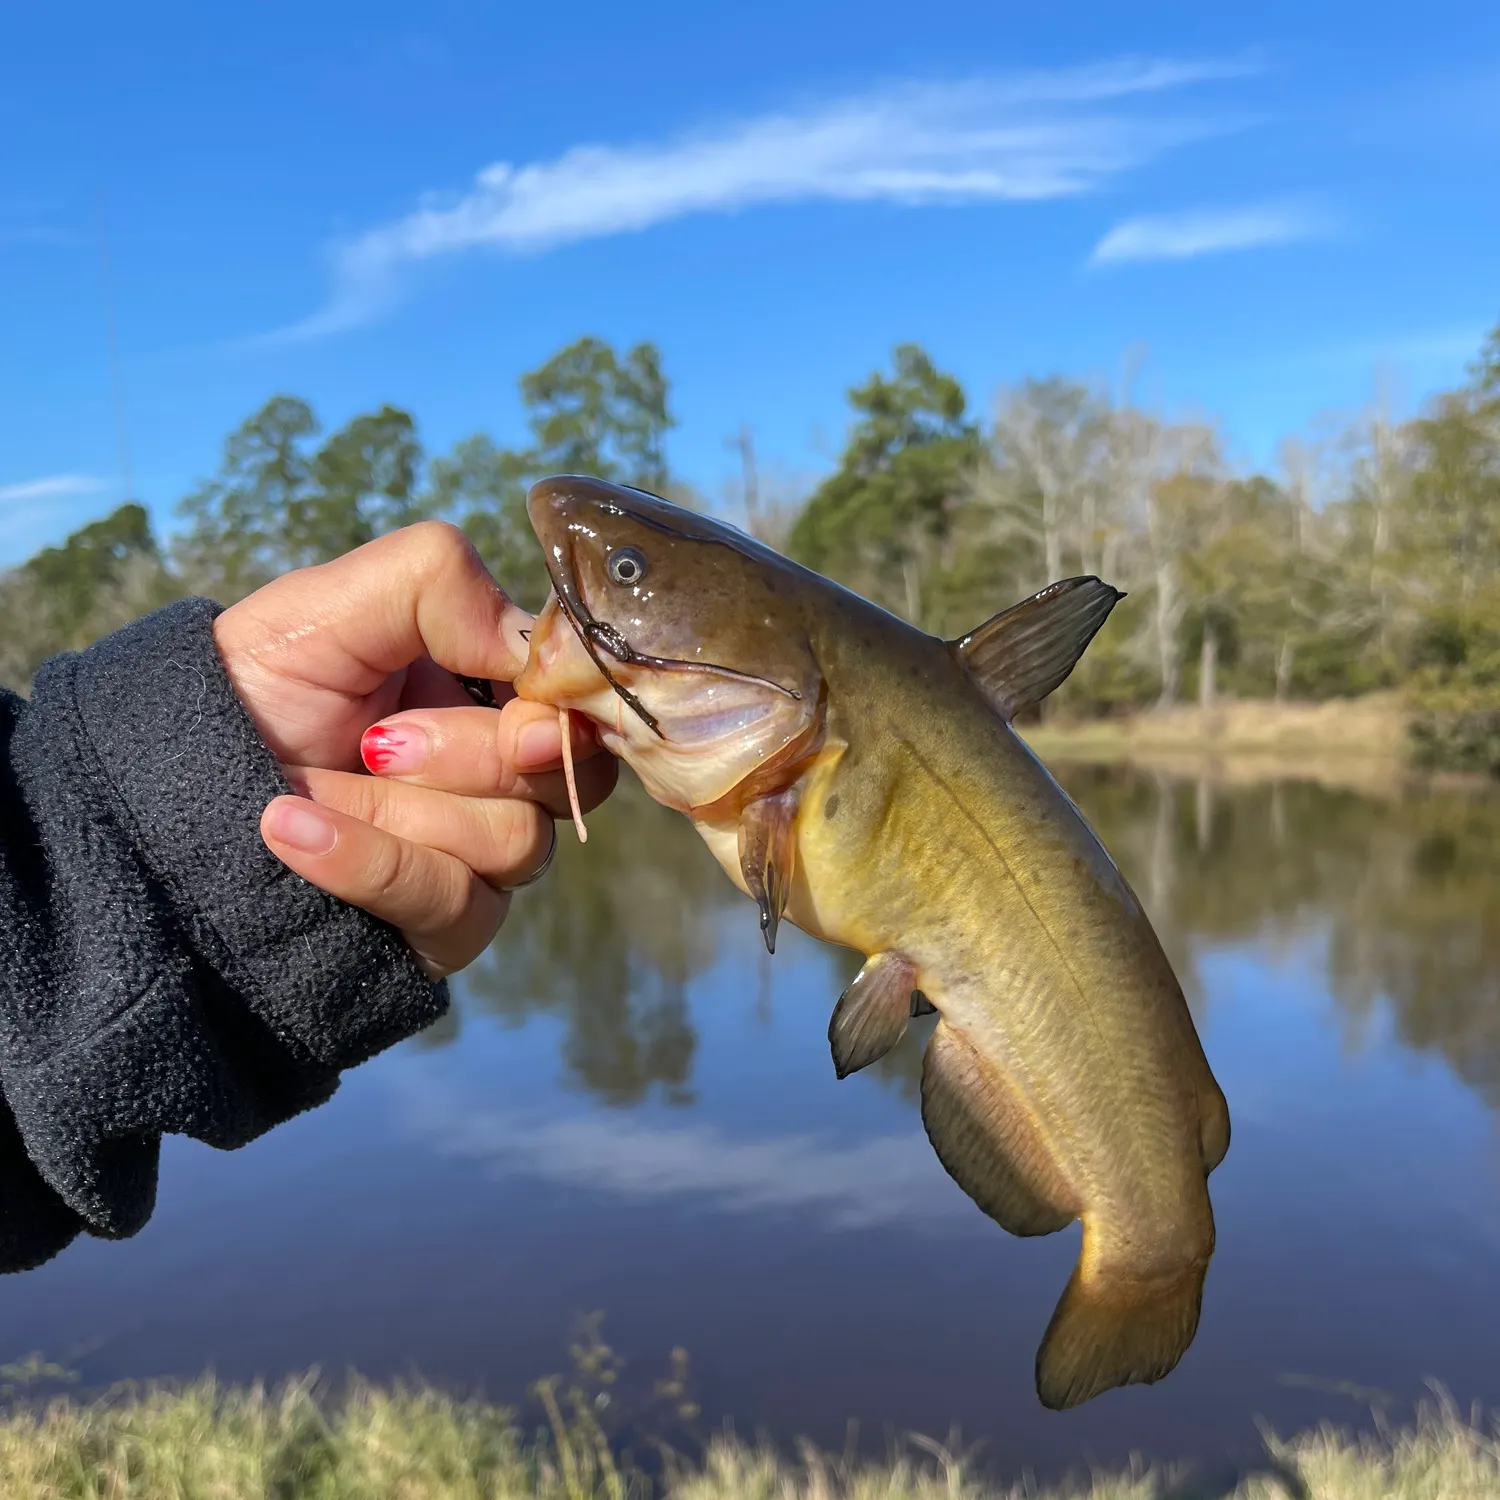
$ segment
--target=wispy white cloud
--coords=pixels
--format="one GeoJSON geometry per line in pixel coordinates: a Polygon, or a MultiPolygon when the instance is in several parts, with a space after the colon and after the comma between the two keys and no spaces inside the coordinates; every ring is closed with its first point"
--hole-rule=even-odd
{"type": "Polygon", "coordinates": [[[478,249],[536,252],[570,242],[640,231],[687,215],[811,201],[920,205],[1031,201],[1080,195],[1178,145],[1234,126],[1222,112],[1211,118],[1144,110],[1144,97],[1257,72],[1254,62],[1125,59],[1096,65],[953,83],[907,83],[813,108],[762,116],[657,144],[576,146],[555,159],[519,166],[503,161],[482,169],[467,193],[425,199],[416,211],[334,248],[332,296],[320,312],[267,338],[273,341],[322,337],[364,324],[386,312],[398,297],[404,267],[478,249]]]}
{"type": "Polygon", "coordinates": [[[106,487],[105,482],[93,476],[78,474],[60,474],[0,486],[0,505],[40,501],[57,498],[69,498],[99,492],[106,487]]]}
{"type": "Polygon", "coordinates": [[[1315,204],[1282,202],[1134,217],[1115,226],[1095,245],[1089,263],[1099,265],[1136,261],[1175,260],[1328,237],[1339,229],[1337,217],[1315,204]]]}
{"type": "Polygon", "coordinates": [[[971,1203],[946,1176],[922,1133],[878,1136],[849,1145],[837,1145],[799,1134],[746,1140],[730,1138],[711,1125],[663,1126],[636,1119],[579,1117],[548,1121],[463,1107],[451,1098],[410,1090],[406,1097],[410,1120],[444,1155],[480,1162],[494,1176],[533,1178],[638,1202],[690,1198],[731,1214],[787,1208],[815,1216],[830,1229],[856,1229],[876,1224],[980,1221],[971,1203]]]}
{"type": "Polygon", "coordinates": [[[78,520],[80,502],[107,489],[106,481],[84,474],[58,474],[0,486],[0,567],[12,566],[58,536],[60,523],[67,527],[78,520]]]}

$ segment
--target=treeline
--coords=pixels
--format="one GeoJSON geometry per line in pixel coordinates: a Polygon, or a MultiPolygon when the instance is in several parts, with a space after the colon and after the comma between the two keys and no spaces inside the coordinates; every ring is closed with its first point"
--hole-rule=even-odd
{"type": "MultiPolygon", "coordinates": [[[[916,345],[898,346],[889,368],[849,391],[852,422],[837,469],[796,503],[773,508],[757,495],[751,451],[734,521],[935,634],[956,635],[1006,603],[1069,573],[1098,572],[1130,593],[1053,705],[1057,712],[1104,714],[1222,696],[1318,699],[1401,687],[1411,698],[1418,753],[1431,761],[1500,768],[1500,335],[1496,328],[1458,388],[1438,394],[1416,418],[1398,423],[1379,408],[1282,445],[1275,473],[1235,473],[1212,425],[1169,420],[1123,395],[1057,375],[1004,389],[987,415],[916,345]]],[[[385,530],[433,515],[459,523],[522,602],[537,604],[546,584],[522,504],[528,484],[547,472],[590,472],[705,505],[669,468],[670,387],[657,348],[643,343],[624,353],[585,337],[520,379],[528,439],[509,448],[480,433],[429,460],[410,414],[387,406],[325,436],[305,401],[277,396],[227,438],[219,473],[180,503],[181,525],[167,542],[153,536],[142,508],[128,504],[0,578],[0,678],[22,684],[49,653],[76,646],[167,599],[192,591],[231,601],[283,570],[337,555],[385,530]]]]}
{"type": "Polygon", "coordinates": [[[1056,700],[1063,711],[1098,714],[1221,696],[1318,699],[1403,687],[1413,696],[1420,750],[1429,757],[1500,768],[1500,333],[1498,328],[1481,350],[1463,387],[1440,394],[1416,419],[1398,424],[1376,409],[1319,436],[1285,441],[1276,475],[1233,473],[1219,434],[1207,424],[1171,422],[1097,387],[1059,377],[1027,380],[1001,393],[987,422],[970,413],[963,389],[912,345],[897,349],[893,369],[850,392],[856,416],[839,468],[815,491],[786,536],[792,553],[935,633],[952,636],[982,620],[998,604],[1072,573],[1099,573],[1130,593],[1056,700]]]}
{"type": "Polygon", "coordinates": [[[512,595],[535,609],[546,595],[546,573],[523,507],[530,482],[552,472],[584,472],[650,489],[687,503],[701,504],[666,468],[665,435],[673,423],[659,353],[650,343],[619,353],[603,341],[584,337],[520,379],[528,433],[523,445],[503,448],[482,432],[459,442],[448,454],[427,457],[411,414],[386,405],[326,435],[308,402],[277,395],[227,436],[218,472],[178,503],[179,525],[167,540],[154,536],[144,507],[128,503],[0,576],[0,681],[21,689],[49,655],[76,648],[174,598],[201,594],[229,605],[284,571],[332,559],[390,530],[432,517],[460,524],[512,595]]]}

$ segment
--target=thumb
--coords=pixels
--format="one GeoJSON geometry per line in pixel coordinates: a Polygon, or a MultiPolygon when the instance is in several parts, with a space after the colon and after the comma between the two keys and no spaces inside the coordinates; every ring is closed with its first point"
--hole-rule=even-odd
{"type": "Polygon", "coordinates": [[[220,644],[248,666],[344,693],[363,695],[425,655],[447,671],[463,676],[512,681],[526,664],[531,615],[510,600],[459,527],[428,520],[385,535],[329,562],[283,575],[224,613],[217,625],[220,644]]]}

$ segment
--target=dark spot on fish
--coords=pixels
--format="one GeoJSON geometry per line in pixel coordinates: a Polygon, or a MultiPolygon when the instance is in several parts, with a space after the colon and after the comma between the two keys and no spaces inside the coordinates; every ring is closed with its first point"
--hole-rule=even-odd
{"type": "Polygon", "coordinates": [[[830,796],[825,804],[825,817],[831,819],[836,815],[840,801],[839,795],[835,793],[830,796]]]}

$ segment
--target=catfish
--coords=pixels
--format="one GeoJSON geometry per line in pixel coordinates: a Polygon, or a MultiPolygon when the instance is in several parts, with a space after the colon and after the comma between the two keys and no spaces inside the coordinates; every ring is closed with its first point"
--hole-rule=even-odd
{"type": "Polygon", "coordinates": [[[1046,1236],[1082,1220],[1081,1252],[1037,1350],[1034,1382],[1044,1407],[1069,1409],[1115,1387],[1158,1381],[1175,1368],[1195,1337],[1216,1231],[1206,1180],[1229,1148],[1230,1118],[1172,967],[1137,897],[1081,813],[1011,725],[1064,681],[1123,594],[1093,575],[1059,580],[951,642],[926,633],[729,525],[644,492],[578,475],[539,482],[526,501],[553,587],[535,623],[517,694],[588,718],[605,748],[628,763],[656,801],[689,817],[733,883],[757,904],[764,941],[773,953],[781,922],[865,955],[863,967],[835,1004],[827,1036],[840,1080],[882,1058],[917,1014],[936,1013],[920,1076],[922,1124],[943,1168],[979,1208],[1013,1236],[1046,1236]]]}

